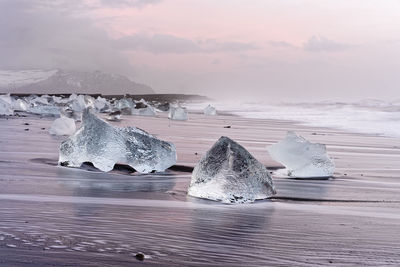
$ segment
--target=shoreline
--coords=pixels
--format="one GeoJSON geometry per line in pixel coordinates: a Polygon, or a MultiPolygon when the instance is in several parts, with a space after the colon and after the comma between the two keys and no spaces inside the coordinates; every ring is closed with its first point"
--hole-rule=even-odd
{"type": "Polygon", "coordinates": [[[141,175],[118,169],[105,174],[89,167],[74,169],[54,165],[58,157],[58,144],[65,138],[49,136],[47,130],[54,118],[36,116],[0,118],[0,196],[0,255],[5,265],[48,265],[69,266],[75,262],[80,265],[101,266],[146,264],[151,266],[214,265],[226,266],[297,265],[321,264],[338,265],[354,264],[373,265],[399,265],[400,261],[396,232],[400,224],[399,210],[400,190],[399,170],[400,150],[395,144],[398,139],[353,133],[341,130],[303,126],[289,121],[253,119],[220,115],[213,117],[190,113],[188,122],[169,121],[164,113],[158,117],[123,116],[122,121],[111,123],[116,126],[136,126],[176,145],[178,154],[178,165],[192,167],[222,134],[228,136],[242,145],[263,164],[270,167],[280,167],[269,156],[264,147],[283,138],[287,130],[293,130],[311,141],[327,144],[328,153],[334,160],[337,168],[333,180],[301,180],[273,177],[279,199],[267,200],[244,205],[227,205],[185,196],[191,174],[179,168],[162,173],[141,175]],[[133,255],[140,251],[152,257],[140,263],[133,255]],[[67,248],[50,248],[59,246],[67,248]]]}

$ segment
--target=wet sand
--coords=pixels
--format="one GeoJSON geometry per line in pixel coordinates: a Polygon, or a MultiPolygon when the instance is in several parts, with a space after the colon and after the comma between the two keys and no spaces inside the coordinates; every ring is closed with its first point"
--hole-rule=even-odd
{"type": "Polygon", "coordinates": [[[208,117],[198,114],[190,114],[190,120],[185,122],[170,121],[163,115],[157,118],[126,116],[114,125],[139,127],[161,138],[175,143],[178,153],[178,166],[163,173],[141,175],[121,166],[109,173],[101,173],[89,165],[76,169],[57,166],[59,144],[64,137],[51,137],[47,131],[53,119],[35,116],[0,118],[0,266],[130,266],[134,265],[167,266],[301,266],[324,265],[353,266],[400,265],[400,139],[345,132],[338,130],[303,126],[289,121],[246,119],[227,115],[208,117]],[[185,196],[190,181],[191,169],[202,156],[221,135],[228,136],[243,145],[259,160],[272,170],[281,167],[269,157],[265,147],[283,138],[287,130],[294,130],[311,141],[325,143],[337,166],[335,177],[327,180],[301,180],[273,177],[278,194],[272,199],[244,205],[226,205],[185,196]],[[134,258],[139,251],[149,256],[142,262],[134,258]]]}

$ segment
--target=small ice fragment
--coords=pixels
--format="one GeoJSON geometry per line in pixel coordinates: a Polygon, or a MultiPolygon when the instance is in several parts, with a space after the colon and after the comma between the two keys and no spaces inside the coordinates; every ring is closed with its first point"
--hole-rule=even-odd
{"type": "Polygon", "coordinates": [[[170,104],[167,102],[163,103],[158,103],[157,102],[156,107],[159,111],[164,112],[169,111],[170,107],[170,104]]]}
{"type": "Polygon", "coordinates": [[[72,136],[61,143],[59,155],[59,164],[64,166],[79,167],[84,162],[91,162],[97,168],[106,172],[111,171],[116,163],[127,164],[139,172],[146,173],[154,171],[163,171],[176,163],[177,156],[175,146],[171,143],[160,140],[140,129],[133,127],[119,128],[111,125],[97,117],[87,109],[83,112],[83,119],[81,128],[72,136]]]}
{"type": "Polygon", "coordinates": [[[184,121],[188,120],[188,114],[187,109],[179,106],[171,106],[169,110],[169,113],[168,118],[172,120],[177,120],[184,121]]]}
{"type": "Polygon", "coordinates": [[[227,137],[221,137],[206,154],[200,161],[193,170],[191,182],[188,192],[189,195],[196,197],[209,199],[226,203],[240,203],[253,202],[258,199],[265,199],[275,194],[274,185],[267,169],[244,148],[240,145],[227,137]]]}
{"type": "Polygon", "coordinates": [[[62,117],[56,119],[52,124],[49,130],[49,133],[53,135],[72,135],[75,133],[76,129],[75,120],[64,116],[60,116],[62,117]]]}
{"type": "Polygon", "coordinates": [[[210,105],[208,105],[204,110],[204,114],[209,116],[213,116],[217,115],[217,111],[216,111],[215,107],[214,107],[210,105]]]}
{"type": "Polygon", "coordinates": [[[6,246],[12,248],[16,248],[17,246],[13,244],[6,244],[6,246]]]}
{"type": "Polygon", "coordinates": [[[28,103],[21,99],[16,99],[18,100],[14,100],[12,104],[13,109],[19,111],[25,111],[27,110],[29,106],[28,103]]]}
{"type": "Polygon", "coordinates": [[[11,105],[7,102],[0,98],[0,115],[13,115],[14,113],[14,112],[11,105]]]}
{"type": "Polygon", "coordinates": [[[56,106],[32,106],[34,107],[29,107],[27,110],[27,112],[35,114],[51,116],[56,116],[60,114],[60,108],[56,106]]]}
{"type": "Polygon", "coordinates": [[[114,111],[108,114],[108,117],[107,115],[106,120],[111,121],[117,121],[121,120],[121,111],[117,110],[115,111],[114,111]]]}
{"type": "Polygon", "coordinates": [[[109,108],[109,104],[107,100],[108,99],[103,98],[99,96],[98,96],[94,103],[94,108],[95,108],[97,112],[104,112],[109,108]]]}
{"type": "Polygon", "coordinates": [[[147,116],[156,116],[156,112],[154,108],[150,106],[146,106],[148,107],[136,109],[132,109],[132,115],[147,116]]]}
{"type": "Polygon", "coordinates": [[[302,178],[323,177],[331,177],[335,170],[335,166],[333,160],[329,158],[326,152],[326,146],[318,143],[312,143],[300,136],[297,136],[295,132],[289,131],[287,134],[286,138],[266,148],[267,149],[272,158],[285,166],[287,170],[287,174],[292,177],[302,178]]]}

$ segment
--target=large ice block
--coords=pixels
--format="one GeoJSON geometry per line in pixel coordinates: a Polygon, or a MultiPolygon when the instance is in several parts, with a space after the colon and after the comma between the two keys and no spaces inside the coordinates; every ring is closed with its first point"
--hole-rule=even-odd
{"type": "Polygon", "coordinates": [[[163,171],[176,163],[177,156],[175,147],[172,143],[163,141],[138,128],[132,127],[121,128],[112,126],[96,116],[86,109],[83,114],[83,119],[81,128],[72,136],[61,143],[59,157],[59,163],[64,166],[79,167],[84,162],[91,162],[97,168],[106,172],[112,170],[116,163],[127,164],[139,172],[146,173],[154,171],[163,171]]]}
{"type": "Polygon", "coordinates": [[[328,177],[332,176],[335,170],[335,166],[333,161],[327,154],[325,145],[317,143],[311,143],[302,137],[291,131],[288,131],[286,138],[277,143],[267,147],[267,149],[272,158],[285,166],[287,171],[287,175],[293,177],[303,178],[324,177],[328,177]]]}
{"type": "Polygon", "coordinates": [[[195,167],[193,172],[190,186],[188,192],[191,196],[229,203],[241,203],[252,202],[258,199],[265,199],[275,194],[273,182],[266,167],[251,155],[247,150],[237,143],[227,137],[221,137],[206,154],[195,167]]]}

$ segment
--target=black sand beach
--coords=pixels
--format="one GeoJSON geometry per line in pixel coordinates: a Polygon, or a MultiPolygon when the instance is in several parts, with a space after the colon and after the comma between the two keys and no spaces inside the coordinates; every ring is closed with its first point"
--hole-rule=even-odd
{"type": "Polygon", "coordinates": [[[51,137],[47,131],[53,119],[36,116],[0,118],[0,266],[130,266],[135,265],[164,266],[302,266],[324,265],[349,266],[357,265],[370,266],[400,265],[400,166],[400,139],[352,133],[339,130],[301,126],[295,122],[274,120],[248,119],[232,116],[205,117],[199,114],[191,114],[188,122],[169,121],[163,114],[159,118],[131,116],[124,116],[122,121],[112,123],[119,126],[136,126],[176,145],[178,156],[178,166],[164,173],[142,175],[131,173],[127,168],[119,167],[109,173],[101,173],[89,165],[76,169],[57,166],[59,144],[64,137],[51,137]],[[265,147],[282,139],[288,130],[293,130],[311,141],[324,143],[337,166],[334,178],[322,180],[302,180],[274,177],[277,193],[273,199],[242,205],[227,205],[186,196],[191,174],[190,170],[221,135],[228,136],[241,144],[259,160],[272,170],[281,166],[269,157],[265,147]],[[140,262],[135,256],[140,251],[147,256],[140,262]]]}

